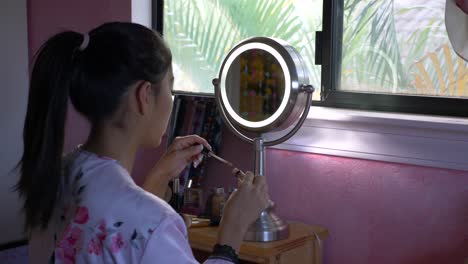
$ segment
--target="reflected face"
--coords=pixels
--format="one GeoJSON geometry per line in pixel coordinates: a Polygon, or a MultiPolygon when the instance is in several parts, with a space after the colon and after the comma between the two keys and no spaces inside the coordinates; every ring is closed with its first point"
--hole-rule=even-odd
{"type": "Polygon", "coordinates": [[[234,61],[229,69],[226,81],[226,90],[229,103],[237,114],[246,120],[255,122],[265,120],[275,113],[281,104],[284,96],[285,82],[285,77],[280,65],[276,58],[268,52],[260,49],[252,49],[244,52],[238,57],[234,61]]]}

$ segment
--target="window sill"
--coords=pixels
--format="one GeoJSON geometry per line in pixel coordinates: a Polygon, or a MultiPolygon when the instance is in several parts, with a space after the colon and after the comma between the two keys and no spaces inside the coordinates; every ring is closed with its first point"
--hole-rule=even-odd
{"type": "Polygon", "coordinates": [[[468,170],[468,119],[404,114],[384,113],[327,108],[323,107],[312,107],[307,120],[295,135],[287,141],[272,148],[304,152],[373,160],[425,166],[462,170],[468,170]]]}

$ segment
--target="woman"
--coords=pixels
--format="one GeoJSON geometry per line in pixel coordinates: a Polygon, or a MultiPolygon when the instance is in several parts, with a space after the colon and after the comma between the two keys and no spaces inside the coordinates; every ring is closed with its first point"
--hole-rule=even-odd
{"type": "MultiPolygon", "coordinates": [[[[54,263],[196,263],[187,240],[187,230],[180,216],[160,199],[169,181],[180,173],[187,165],[200,159],[202,147],[211,148],[205,140],[197,136],[177,138],[162,158],[150,172],[142,188],[138,187],[130,177],[136,152],[141,147],[155,147],[159,145],[168,123],[172,105],[171,91],[173,83],[170,51],[158,34],[140,25],[129,23],[107,23],[84,35],[70,31],[57,34],[45,43],[37,56],[31,76],[27,114],[24,129],[24,152],[20,162],[21,176],[17,187],[24,202],[24,210],[26,217],[26,229],[32,241],[40,240],[46,247],[47,259],[54,263]],[[88,119],[91,125],[91,132],[85,144],[63,157],[64,127],[68,97],[78,112],[88,119]]],[[[226,204],[217,242],[212,255],[205,263],[235,263],[242,238],[248,227],[268,204],[267,188],[263,177],[256,177],[247,172],[238,190],[226,204]]],[[[48,262],[35,255],[33,248],[30,258],[40,263],[48,262]]]]}

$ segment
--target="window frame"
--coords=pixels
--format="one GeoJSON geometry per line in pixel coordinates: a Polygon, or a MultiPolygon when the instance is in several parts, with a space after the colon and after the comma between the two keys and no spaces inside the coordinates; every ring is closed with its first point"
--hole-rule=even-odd
{"type": "Polygon", "coordinates": [[[314,104],[318,106],[338,108],[342,108],[384,112],[435,115],[457,117],[468,117],[468,99],[432,96],[426,96],[395,94],[371,93],[344,91],[339,90],[341,79],[342,36],[343,32],[343,10],[344,0],[329,0],[324,2],[323,11],[323,21],[322,32],[318,32],[318,36],[317,40],[319,43],[316,50],[321,51],[322,57],[318,59],[322,66],[322,74],[321,101],[314,104]]]}
{"type": "Polygon", "coordinates": [[[164,1],[162,0],[151,0],[151,8],[152,20],[151,25],[153,30],[155,30],[162,35],[163,35],[163,31],[164,7],[164,1]]]}
{"type": "MultiPolygon", "coordinates": [[[[344,0],[328,0],[323,2],[323,18],[322,31],[316,32],[317,39],[316,44],[316,64],[322,66],[321,77],[321,101],[314,101],[313,105],[317,106],[347,109],[402,113],[448,116],[459,117],[468,117],[468,99],[431,96],[405,95],[400,94],[368,93],[362,92],[342,91],[338,90],[340,85],[341,77],[342,36],[343,32],[343,10],[344,0]]],[[[163,34],[164,0],[152,0],[152,27],[157,30],[160,34],[163,34]]],[[[213,97],[212,93],[173,91],[174,95],[204,96],[213,97]]]]}

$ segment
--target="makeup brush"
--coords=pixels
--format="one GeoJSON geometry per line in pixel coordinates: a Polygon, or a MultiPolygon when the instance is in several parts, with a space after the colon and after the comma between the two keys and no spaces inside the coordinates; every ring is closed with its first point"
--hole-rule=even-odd
{"type": "Polygon", "coordinates": [[[202,151],[202,155],[203,154],[207,157],[211,157],[220,162],[232,168],[233,168],[232,173],[237,177],[239,177],[239,174],[244,175],[244,172],[241,170],[235,167],[233,163],[226,160],[215,154],[211,151],[206,148],[205,147],[202,151]]]}

